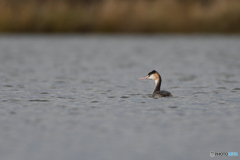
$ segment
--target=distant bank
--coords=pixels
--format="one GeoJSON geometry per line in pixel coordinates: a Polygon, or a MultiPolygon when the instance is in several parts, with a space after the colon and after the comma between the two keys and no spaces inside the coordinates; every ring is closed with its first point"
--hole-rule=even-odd
{"type": "Polygon", "coordinates": [[[54,33],[83,32],[98,32],[109,33],[113,32],[134,33],[240,33],[240,0],[0,0],[0,33],[9,32],[14,32],[18,33],[25,32],[45,32],[54,33]]]}

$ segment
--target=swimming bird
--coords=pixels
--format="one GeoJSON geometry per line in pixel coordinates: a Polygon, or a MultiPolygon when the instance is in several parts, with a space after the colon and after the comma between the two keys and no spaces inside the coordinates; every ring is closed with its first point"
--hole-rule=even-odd
{"type": "Polygon", "coordinates": [[[172,97],[172,94],[170,92],[162,90],[160,90],[162,80],[160,75],[157,71],[153,70],[154,71],[149,72],[147,76],[142,78],[138,78],[142,80],[143,79],[150,79],[155,81],[155,88],[152,94],[152,97],[156,98],[163,97],[172,97]]]}

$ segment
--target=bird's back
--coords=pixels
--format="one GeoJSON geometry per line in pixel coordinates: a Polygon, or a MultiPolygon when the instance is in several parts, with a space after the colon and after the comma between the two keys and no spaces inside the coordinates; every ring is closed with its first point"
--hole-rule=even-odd
{"type": "Polygon", "coordinates": [[[160,91],[155,92],[152,94],[153,98],[166,97],[172,97],[172,94],[171,93],[167,91],[162,90],[160,91]]]}

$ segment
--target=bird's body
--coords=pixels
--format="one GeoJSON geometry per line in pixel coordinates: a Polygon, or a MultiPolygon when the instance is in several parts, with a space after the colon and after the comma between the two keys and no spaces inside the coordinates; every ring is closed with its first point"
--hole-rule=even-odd
{"type": "Polygon", "coordinates": [[[152,93],[152,97],[154,98],[167,97],[172,97],[172,94],[171,93],[167,91],[162,90],[160,91],[159,91],[152,93]]]}
{"type": "Polygon", "coordinates": [[[160,90],[162,80],[160,75],[157,71],[153,70],[152,72],[149,72],[147,76],[139,79],[150,79],[155,81],[155,88],[152,94],[153,99],[154,98],[167,97],[172,97],[172,94],[170,92],[162,90],[160,90]]]}

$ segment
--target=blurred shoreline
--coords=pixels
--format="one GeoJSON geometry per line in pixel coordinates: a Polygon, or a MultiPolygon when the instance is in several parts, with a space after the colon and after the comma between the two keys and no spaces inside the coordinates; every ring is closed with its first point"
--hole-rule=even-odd
{"type": "Polygon", "coordinates": [[[240,33],[240,0],[156,0],[85,0],[4,0],[0,0],[0,33],[72,33],[76,32],[83,33],[240,33]]]}

